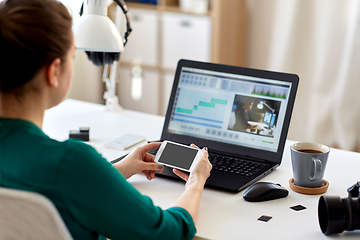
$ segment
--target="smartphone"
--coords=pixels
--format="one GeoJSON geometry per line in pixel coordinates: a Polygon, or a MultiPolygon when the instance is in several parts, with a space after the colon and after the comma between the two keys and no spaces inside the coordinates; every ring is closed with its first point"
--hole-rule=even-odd
{"type": "Polygon", "coordinates": [[[194,164],[201,156],[202,151],[200,149],[185,145],[173,142],[168,141],[164,141],[161,145],[155,157],[154,161],[162,164],[166,166],[178,169],[184,171],[189,172],[193,169],[194,164]]]}

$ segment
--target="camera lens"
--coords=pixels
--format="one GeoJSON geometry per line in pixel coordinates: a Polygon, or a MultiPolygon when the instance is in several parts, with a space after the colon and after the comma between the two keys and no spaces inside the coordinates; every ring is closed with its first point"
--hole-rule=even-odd
{"type": "Polygon", "coordinates": [[[339,197],[327,197],[321,196],[319,200],[318,209],[318,215],[320,227],[323,233],[325,234],[342,233],[346,228],[346,210],[344,205],[339,197]]]}
{"type": "Polygon", "coordinates": [[[327,235],[329,234],[340,233],[346,230],[351,231],[356,229],[360,229],[360,206],[358,198],[345,198],[341,199],[340,197],[327,197],[321,196],[319,200],[318,209],[318,215],[320,227],[323,233],[327,235]]]}

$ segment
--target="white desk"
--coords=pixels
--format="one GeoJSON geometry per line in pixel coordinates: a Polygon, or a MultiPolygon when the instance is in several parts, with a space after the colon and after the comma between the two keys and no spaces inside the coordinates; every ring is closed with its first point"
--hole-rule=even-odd
{"type": "MultiPolygon", "coordinates": [[[[279,183],[290,191],[288,198],[258,203],[251,203],[244,201],[242,197],[243,191],[236,194],[209,189],[205,189],[202,197],[199,220],[197,226],[197,237],[212,239],[296,239],[301,240],[318,239],[360,239],[360,231],[348,232],[338,235],[326,236],[322,234],[318,222],[317,206],[319,195],[311,196],[294,193],[289,187],[288,181],[292,176],[289,145],[293,142],[287,141],[281,165],[272,173],[261,180],[279,183]],[[299,204],[306,206],[306,210],[297,212],[290,209],[290,207],[299,204]],[[274,217],[268,222],[263,222],[256,220],[262,215],[268,215],[274,217]]],[[[43,129],[49,136],[59,140],[64,140],[68,138],[69,130],[75,130],[81,127],[90,127],[90,143],[102,153],[105,158],[112,160],[127,152],[105,148],[103,144],[124,134],[129,133],[141,134],[146,136],[148,140],[156,140],[160,138],[164,117],[125,110],[120,113],[105,112],[105,106],[73,100],[67,100],[58,106],[46,112],[44,122],[43,129]]],[[[343,150],[331,149],[325,176],[331,185],[325,195],[331,195],[347,197],[346,189],[360,179],[360,154],[343,150]]],[[[149,181],[140,174],[128,179],[142,194],[150,196],[156,205],[167,208],[179,197],[184,188],[184,184],[180,182],[159,178],[149,181]]]]}
{"type": "Polygon", "coordinates": [[[255,135],[265,136],[272,137],[273,137],[273,133],[270,132],[270,130],[274,131],[273,130],[272,128],[270,129],[266,129],[269,127],[264,123],[261,123],[252,121],[248,121],[248,124],[252,125],[256,125],[261,129],[258,135],[256,130],[253,131],[253,133],[250,129],[246,129],[246,132],[251,133],[255,135]]]}

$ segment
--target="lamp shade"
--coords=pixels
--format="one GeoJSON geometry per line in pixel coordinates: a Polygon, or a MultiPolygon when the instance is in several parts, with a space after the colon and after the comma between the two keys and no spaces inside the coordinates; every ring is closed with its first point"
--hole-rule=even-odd
{"type": "Polygon", "coordinates": [[[90,1],[88,6],[85,0],[84,10],[85,8],[84,14],[79,20],[73,27],[74,39],[76,48],[79,49],[92,52],[97,52],[118,53],[123,51],[124,47],[122,39],[118,30],[115,24],[108,18],[106,14],[107,10],[107,5],[103,4],[102,6],[92,6],[89,4],[96,4],[96,1],[90,1]]]}

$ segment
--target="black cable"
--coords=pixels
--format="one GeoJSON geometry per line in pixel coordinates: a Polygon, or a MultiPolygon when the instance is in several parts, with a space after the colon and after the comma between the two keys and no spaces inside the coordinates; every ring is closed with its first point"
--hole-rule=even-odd
{"type": "Polygon", "coordinates": [[[124,46],[126,45],[128,37],[132,31],[130,24],[130,21],[128,15],[128,10],[126,5],[124,1],[120,0],[114,0],[122,10],[125,16],[126,20],[126,32],[124,34],[124,43],[123,41],[124,46]]]}
{"type": "Polygon", "coordinates": [[[80,9],[79,15],[82,16],[83,14],[84,2],[83,2],[80,9]]]}
{"type": "Polygon", "coordinates": [[[114,0],[120,7],[123,11],[125,15],[126,13],[127,15],[128,9],[127,11],[127,7],[124,1],[118,0],[114,0]]]}

